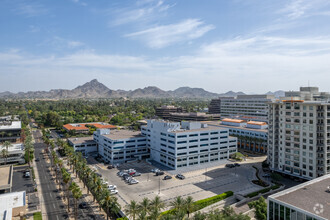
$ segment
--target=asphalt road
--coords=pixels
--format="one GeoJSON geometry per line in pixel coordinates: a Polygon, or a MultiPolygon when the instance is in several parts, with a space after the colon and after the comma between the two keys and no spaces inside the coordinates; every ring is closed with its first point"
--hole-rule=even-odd
{"type": "MultiPolygon", "coordinates": [[[[44,154],[42,154],[42,149],[45,149],[46,145],[42,141],[41,137],[41,133],[38,129],[37,131],[33,133],[36,141],[35,148],[35,153],[37,159],[38,157],[41,161],[37,162],[37,167],[41,184],[43,197],[48,219],[67,219],[68,217],[67,211],[67,207],[62,201],[55,184],[55,180],[50,173],[49,169],[50,163],[47,163],[44,158],[44,154]]],[[[84,209],[78,208],[78,219],[87,219],[85,220],[94,219],[105,219],[99,216],[95,216],[91,207],[89,205],[84,209]]],[[[72,197],[70,200],[70,210],[73,211],[73,203],[74,201],[72,197]]],[[[78,203],[78,206],[81,202],[85,202],[84,195],[83,196],[78,203]]]]}

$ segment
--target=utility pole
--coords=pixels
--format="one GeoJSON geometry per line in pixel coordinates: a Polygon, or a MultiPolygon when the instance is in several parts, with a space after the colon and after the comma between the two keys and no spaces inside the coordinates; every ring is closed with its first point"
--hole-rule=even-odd
{"type": "Polygon", "coordinates": [[[159,177],[159,190],[158,194],[160,194],[160,182],[161,184],[160,179],[160,175],[159,177]]]}

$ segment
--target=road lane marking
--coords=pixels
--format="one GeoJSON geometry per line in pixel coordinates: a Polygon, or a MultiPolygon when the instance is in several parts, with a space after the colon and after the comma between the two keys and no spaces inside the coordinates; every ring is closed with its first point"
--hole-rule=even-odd
{"type": "Polygon", "coordinates": [[[52,193],[50,193],[50,197],[52,198],[52,193]]]}
{"type": "Polygon", "coordinates": [[[53,205],[54,209],[56,209],[54,202],[53,205]]]}

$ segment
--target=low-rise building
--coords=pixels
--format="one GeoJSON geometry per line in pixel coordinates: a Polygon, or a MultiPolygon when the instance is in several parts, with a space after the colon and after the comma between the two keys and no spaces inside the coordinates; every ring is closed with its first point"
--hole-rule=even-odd
{"type": "Polygon", "coordinates": [[[267,153],[268,129],[267,123],[263,122],[247,121],[236,119],[224,119],[220,122],[206,122],[210,125],[216,126],[229,129],[229,134],[232,136],[237,137],[237,146],[239,150],[253,151],[259,153],[267,153]]]}
{"type": "Polygon", "coordinates": [[[155,115],[163,119],[169,119],[170,115],[170,113],[179,113],[184,112],[182,108],[181,107],[169,106],[163,106],[155,108],[155,115]]]}
{"type": "Polygon", "coordinates": [[[6,141],[13,142],[11,143],[16,143],[21,142],[21,130],[22,128],[21,121],[13,121],[8,117],[2,117],[2,118],[0,121],[0,144],[6,141]]]}
{"type": "Polygon", "coordinates": [[[188,113],[169,113],[169,117],[168,120],[177,122],[184,121],[205,121],[220,120],[220,114],[207,114],[203,112],[190,112],[188,113]]]}
{"type": "Polygon", "coordinates": [[[0,164],[11,163],[16,163],[23,164],[25,163],[24,154],[25,153],[24,149],[24,145],[21,143],[17,144],[11,144],[8,148],[8,149],[4,146],[0,144],[0,152],[2,152],[4,150],[8,151],[6,156],[1,153],[0,156],[0,164]]]}
{"type": "Polygon", "coordinates": [[[94,140],[93,136],[88,137],[72,138],[70,138],[68,139],[68,143],[73,147],[76,152],[81,152],[83,156],[85,156],[97,153],[98,151],[97,144],[94,140]]]}
{"type": "Polygon", "coordinates": [[[143,136],[140,131],[121,130],[98,129],[94,134],[94,139],[98,146],[98,151],[99,155],[103,158],[103,160],[112,164],[121,163],[132,160],[141,159],[145,157],[149,157],[147,145],[147,141],[146,136],[143,136]]]}
{"type": "Polygon", "coordinates": [[[268,212],[267,219],[270,220],[326,220],[330,219],[330,175],[326,175],[307,182],[272,195],[268,196],[267,201],[268,205],[267,206],[268,212]]]}
{"type": "Polygon", "coordinates": [[[22,218],[25,216],[27,208],[26,197],[26,192],[24,191],[19,191],[21,192],[16,192],[1,194],[0,197],[0,219],[3,220],[9,220],[22,218]]]}
{"type": "Polygon", "coordinates": [[[93,123],[77,123],[67,124],[63,125],[63,129],[67,131],[68,132],[73,131],[76,133],[80,133],[87,134],[89,131],[89,127],[91,127],[97,129],[116,129],[116,126],[112,125],[102,122],[95,122],[93,123]]]}
{"type": "Polygon", "coordinates": [[[11,166],[1,166],[0,169],[0,194],[11,192],[12,185],[13,169],[13,165],[9,165],[11,166]]]}
{"type": "Polygon", "coordinates": [[[207,163],[216,161],[229,159],[230,154],[237,152],[237,138],[229,136],[229,132],[227,128],[222,128],[205,124],[198,122],[171,122],[160,120],[148,120],[147,126],[143,126],[141,129],[142,134],[146,137],[148,141],[147,143],[150,150],[150,158],[164,165],[173,169],[207,163]]]}

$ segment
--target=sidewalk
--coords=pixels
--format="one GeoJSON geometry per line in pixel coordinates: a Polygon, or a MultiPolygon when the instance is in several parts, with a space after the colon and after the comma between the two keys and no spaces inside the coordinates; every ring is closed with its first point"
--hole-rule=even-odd
{"type": "MultiPolygon", "coordinates": [[[[75,175],[67,164],[67,160],[65,159],[63,159],[63,167],[67,169],[68,173],[72,174],[71,175],[72,181],[74,181],[80,188],[84,197],[83,197],[88,204],[90,204],[91,209],[92,208],[94,215],[96,215],[106,218],[106,213],[105,213],[102,208],[100,212],[99,206],[97,202],[93,202],[93,197],[91,193],[90,192],[87,196],[87,185],[84,189],[84,185],[82,181],[79,181],[79,177],[75,178],[77,177],[75,175]]],[[[65,203],[67,206],[66,200],[65,203]]],[[[62,192],[64,193],[63,190],[62,192]]]]}

